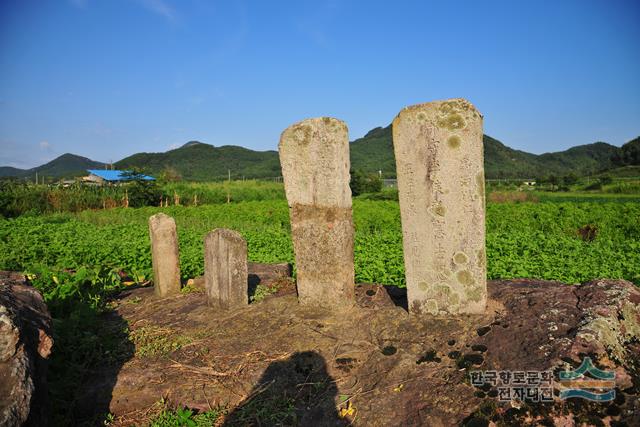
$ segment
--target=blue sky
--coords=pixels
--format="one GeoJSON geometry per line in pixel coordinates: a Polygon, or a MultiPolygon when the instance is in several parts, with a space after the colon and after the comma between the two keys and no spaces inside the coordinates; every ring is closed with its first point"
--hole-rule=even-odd
{"type": "Polygon", "coordinates": [[[376,126],[386,126],[404,105],[462,96],[470,100],[485,115],[485,132],[512,147],[539,154],[602,140],[618,146],[640,134],[640,3],[634,0],[518,1],[358,1],[50,0],[0,0],[0,166],[33,167],[68,151],[102,161],[118,160],[137,151],[164,151],[194,139],[216,145],[240,145],[259,150],[276,149],[281,131],[292,123],[308,117],[333,116],[347,121],[352,141],[376,126]]]}

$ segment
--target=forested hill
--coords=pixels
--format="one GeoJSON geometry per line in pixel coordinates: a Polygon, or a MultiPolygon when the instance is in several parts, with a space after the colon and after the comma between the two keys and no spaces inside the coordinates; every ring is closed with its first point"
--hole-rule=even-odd
{"type": "Polygon", "coordinates": [[[66,153],[47,163],[40,166],[29,169],[21,169],[10,167],[0,167],[0,177],[12,177],[34,179],[37,173],[40,177],[51,177],[55,178],[86,175],[86,169],[101,169],[105,167],[104,163],[99,162],[77,155],[66,153]]]}
{"type": "MultiPolygon", "coordinates": [[[[490,136],[484,135],[483,140],[484,146],[485,174],[487,178],[533,178],[550,175],[565,175],[571,173],[579,175],[593,174],[613,167],[612,159],[621,149],[612,145],[601,142],[578,146],[559,152],[537,155],[510,148],[490,136]]],[[[384,176],[395,176],[395,163],[392,144],[391,126],[383,128],[376,128],[367,133],[364,137],[351,142],[351,160],[353,168],[369,172],[376,172],[382,169],[384,176]]]]}
{"type": "MultiPolygon", "coordinates": [[[[256,151],[237,146],[223,146],[217,147],[196,141],[191,141],[179,148],[162,153],[138,153],[121,160],[113,165],[119,169],[139,168],[158,177],[179,177],[185,180],[198,181],[218,180],[227,178],[230,170],[232,179],[277,177],[281,175],[278,153],[274,151],[256,151]]],[[[619,148],[603,142],[577,146],[564,151],[537,155],[510,148],[486,134],[483,139],[484,144],[485,172],[486,178],[536,178],[552,175],[562,176],[571,173],[578,175],[590,175],[611,169],[640,164],[640,138],[636,138],[619,148]]],[[[350,144],[352,169],[373,173],[381,171],[385,177],[395,177],[395,163],[392,144],[391,126],[375,128],[350,144]]],[[[39,175],[55,178],[85,175],[87,169],[101,169],[105,164],[71,154],[66,154],[46,164],[29,170],[23,170],[10,167],[0,167],[0,176],[13,176],[34,179],[36,171],[39,175]]]]}
{"type": "Polygon", "coordinates": [[[195,141],[191,141],[179,148],[162,153],[139,153],[128,157],[116,163],[115,168],[124,169],[135,167],[142,168],[151,173],[158,175],[164,173],[175,174],[186,180],[201,181],[225,179],[230,171],[234,179],[243,178],[253,178],[276,177],[281,175],[279,160],[277,151],[255,151],[237,146],[227,146],[215,147],[211,145],[195,141]]]}

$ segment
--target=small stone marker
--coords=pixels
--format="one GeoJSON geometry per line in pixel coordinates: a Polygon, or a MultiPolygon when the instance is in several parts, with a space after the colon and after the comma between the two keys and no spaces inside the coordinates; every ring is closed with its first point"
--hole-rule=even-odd
{"type": "Polygon", "coordinates": [[[210,305],[226,309],[248,306],[248,279],[247,244],[244,238],[236,231],[225,229],[215,229],[206,236],[204,241],[205,273],[205,287],[210,305]]]}
{"type": "Polygon", "coordinates": [[[349,144],[347,125],[338,119],[324,117],[305,120],[289,127],[282,133],[279,145],[279,153],[282,169],[286,195],[290,209],[292,236],[296,260],[298,297],[300,303],[334,309],[351,307],[355,300],[353,247],[354,235],[351,205],[349,144]]]}
{"type": "Polygon", "coordinates": [[[174,294],[179,293],[181,288],[180,279],[179,254],[178,238],[174,219],[167,215],[160,213],[149,217],[149,229],[152,253],[152,260],[154,279],[154,287],[156,295],[164,297],[174,294]]]}
{"type": "Polygon", "coordinates": [[[471,103],[462,98],[410,106],[402,110],[393,122],[393,140],[396,163],[403,236],[403,245],[409,309],[411,313],[483,313],[486,303],[485,206],[482,116],[471,103]]]}

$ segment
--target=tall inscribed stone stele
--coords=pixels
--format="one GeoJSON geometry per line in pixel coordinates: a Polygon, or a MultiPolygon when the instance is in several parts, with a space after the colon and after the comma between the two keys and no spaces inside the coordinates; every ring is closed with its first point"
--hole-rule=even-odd
{"type": "Polygon", "coordinates": [[[403,236],[403,246],[409,309],[411,313],[451,314],[462,313],[483,313],[486,305],[485,205],[482,116],[471,103],[463,99],[450,99],[411,106],[402,110],[393,121],[393,141],[396,163],[403,236]]]}
{"type": "Polygon", "coordinates": [[[248,305],[248,278],[247,245],[246,240],[237,232],[232,230],[219,228],[211,232],[205,237],[204,244],[205,286],[209,304],[220,308],[227,309],[242,307],[248,305]]]}
{"type": "Polygon", "coordinates": [[[352,306],[355,300],[354,275],[354,233],[351,204],[349,146],[347,125],[343,122],[333,118],[324,117],[304,120],[289,127],[282,133],[279,145],[279,153],[282,169],[286,195],[289,204],[292,234],[296,262],[298,297],[300,303],[334,309],[340,309],[352,306]]]}
{"type": "Polygon", "coordinates": [[[154,287],[156,295],[163,297],[179,293],[181,288],[180,280],[179,253],[178,240],[176,228],[176,224],[173,218],[162,213],[159,213],[149,218],[149,229],[152,253],[152,261],[154,280],[154,287]]]}

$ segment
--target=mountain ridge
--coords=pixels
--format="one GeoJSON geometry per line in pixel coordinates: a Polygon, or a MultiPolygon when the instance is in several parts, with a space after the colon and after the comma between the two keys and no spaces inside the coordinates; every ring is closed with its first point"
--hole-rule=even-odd
{"type": "Polygon", "coordinates": [[[95,161],[86,157],[70,153],[65,153],[42,165],[27,169],[21,169],[8,166],[0,167],[0,177],[15,177],[20,178],[35,177],[36,172],[41,177],[45,176],[57,178],[72,176],[81,176],[86,174],[86,169],[102,169],[107,165],[101,162],[95,161]]]}
{"type": "MultiPolygon", "coordinates": [[[[137,167],[156,175],[164,174],[192,181],[217,180],[227,178],[230,170],[233,178],[264,178],[281,176],[278,154],[276,150],[258,151],[234,145],[215,146],[198,141],[189,141],[180,147],[163,152],[142,152],[133,154],[113,164],[116,168],[124,169],[137,167]]],[[[579,145],[563,151],[535,154],[511,148],[494,138],[484,134],[483,139],[485,167],[485,177],[490,178],[537,178],[550,175],[565,175],[571,173],[578,175],[595,174],[614,168],[637,162],[640,136],[619,147],[603,142],[579,145]]],[[[384,177],[395,177],[395,159],[393,153],[391,125],[373,128],[362,137],[350,142],[351,169],[371,173],[382,171],[384,177]]],[[[0,167],[0,177],[14,176],[20,178],[34,177],[36,172],[40,175],[56,178],[86,175],[86,169],[100,169],[106,167],[105,163],[70,153],[66,153],[43,165],[24,170],[8,166],[0,167]]]]}

